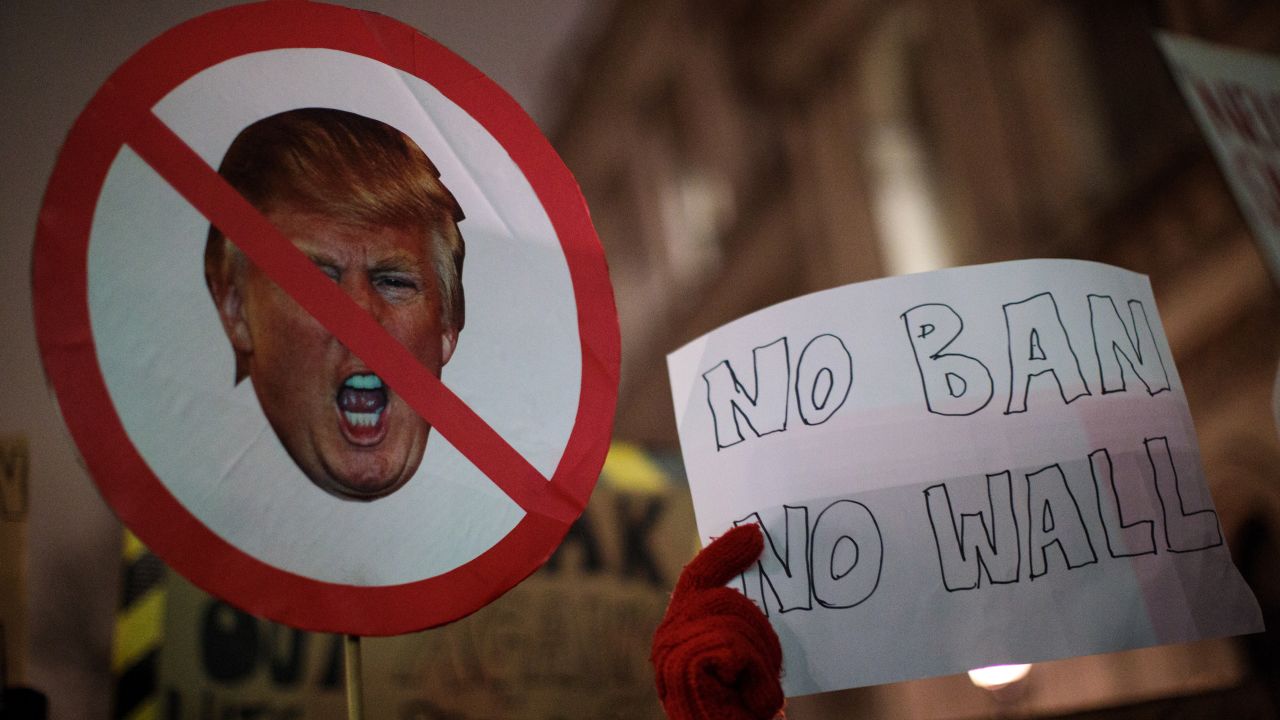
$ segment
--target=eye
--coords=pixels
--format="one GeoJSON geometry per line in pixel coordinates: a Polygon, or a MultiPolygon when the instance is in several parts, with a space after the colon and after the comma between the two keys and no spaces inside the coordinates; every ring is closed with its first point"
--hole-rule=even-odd
{"type": "Polygon", "coordinates": [[[340,280],[341,273],[340,269],[334,265],[322,262],[315,262],[316,266],[327,276],[332,280],[336,282],[340,280]]]}
{"type": "Polygon", "coordinates": [[[407,300],[417,295],[420,287],[418,280],[412,275],[400,273],[377,274],[373,279],[373,283],[382,295],[390,300],[407,300]]]}
{"type": "Polygon", "coordinates": [[[409,288],[416,289],[416,284],[411,280],[407,278],[393,277],[382,277],[377,279],[377,282],[380,286],[402,288],[409,288]]]}

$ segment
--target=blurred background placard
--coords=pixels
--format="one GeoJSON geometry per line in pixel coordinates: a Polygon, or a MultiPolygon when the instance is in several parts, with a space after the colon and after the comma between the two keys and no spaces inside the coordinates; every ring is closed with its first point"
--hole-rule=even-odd
{"type": "Polygon", "coordinates": [[[1156,38],[1171,65],[1184,97],[1192,110],[1222,169],[1271,269],[1273,278],[1280,282],[1280,58],[1236,49],[1170,33],[1159,33],[1156,38]]]}
{"type": "MultiPolygon", "coordinates": [[[[691,506],[669,485],[666,472],[650,458],[631,447],[615,448],[587,509],[545,567],[496,601],[461,621],[422,633],[362,640],[367,716],[399,720],[549,720],[575,718],[658,720],[664,717],[654,693],[648,659],[650,643],[680,569],[696,544],[691,506]]],[[[305,632],[253,618],[199,591],[172,572],[166,580],[167,608],[157,687],[166,719],[199,720],[210,717],[303,718],[321,720],[345,718],[341,636],[305,632]]]]}

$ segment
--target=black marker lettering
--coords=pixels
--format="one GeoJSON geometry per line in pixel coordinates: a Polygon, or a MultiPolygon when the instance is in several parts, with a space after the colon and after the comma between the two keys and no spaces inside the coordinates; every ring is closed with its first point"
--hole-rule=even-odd
{"type": "Polygon", "coordinates": [[[726,359],[702,374],[707,391],[707,399],[713,419],[717,449],[721,450],[742,442],[745,438],[742,427],[744,422],[753,435],[758,437],[786,429],[788,399],[790,392],[790,362],[787,341],[785,337],[753,350],[752,385],[750,389],[744,386],[726,359]]]}
{"type": "Polygon", "coordinates": [[[933,414],[961,416],[975,414],[989,403],[993,394],[993,381],[990,372],[984,364],[971,356],[947,351],[963,331],[963,320],[951,307],[941,304],[924,304],[909,309],[902,315],[921,379],[927,408],[933,414]],[[936,328],[946,329],[938,337],[930,339],[936,328]],[[921,328],[918,338],[912,331],[913,326],[921,328]]]}

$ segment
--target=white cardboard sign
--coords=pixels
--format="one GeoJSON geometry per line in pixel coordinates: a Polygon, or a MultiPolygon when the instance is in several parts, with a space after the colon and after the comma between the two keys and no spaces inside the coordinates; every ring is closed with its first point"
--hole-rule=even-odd
{"type": "Polygon", "coordinates": [[[399,634],[448,623],[480,608],[528,576],[550,555],[586,504],[609,444],[618,365],[617,323],[604,258],[576,183],[531,120],[503,91],[445,48],[388,17],[322,3],[261,2],[215,11],[173,28],[138,51],[101,87],[68,136],[47,189],[32,256],[33,302],[42,357],[69,429],[105,499],[141,540],[192,582],[252,613],[305,629],[361,635],[399,634]],[[296,170],[263,193],[235,187],[218,169],[228,164],[256,177],[261,167],[296,170]],[[441,233],[403,223],[428,205],[445,208],[441,233]],[[414,172],[380,160],[386,178],[351,163],[377,156],[406,158],[414,172]],[[342,276],[362,285],[358,294],[333,283],[342,276]],[[310,229],[284,219],[285,214],[316,219],[310,229]],[[223,260],[229,251],[219,232],[247,261],[223,260]],[[431,204],[415,188],[438,184],[431,204]],[[302,186],[335,188],[326,199],[302,186]],[[443,324],[445,296],[457,311],[443,324]],[[248,148],[243,165],[231,149],[248,148]]]}
{"type": "Polygon", "coordinates": [[[1146,276],[1095,263],[1044,259],[956,269],[850,285],[788,301],[730,323],[671,354],[668,360],[682,448],[703,542],[736,524],[758,522],[767,534],[761,562],[733,583],[765,610],[783,642],[785,691],[795,695],[943,674],[1005,662],[1030,662],[1262,630],[1257,603],[1232,564],[1204,479],[1193,424],[1146,276]]]}
{"type": "Polygon", "coordinates": [[[1186,101],[1191,108],[1220,165],[1269,265],[1273,279],[1280,283],[1280,59],[1233,49],[1167,33],[1157,33],[1157,39],[1168,60],[1186,101]]]}

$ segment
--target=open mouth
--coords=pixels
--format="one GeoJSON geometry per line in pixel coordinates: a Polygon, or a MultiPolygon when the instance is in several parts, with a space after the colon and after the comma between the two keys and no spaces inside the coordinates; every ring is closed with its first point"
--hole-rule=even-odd
{"type": "Polygon", "coordinates": [[[370,373],[350,375],[339,388],[336,400],[340,421],[340,427],[349,440],[357,444],[368,445],[380,441],[385,431],[385,412],[388,400],[386,387],[377,375],[370,373]]]}

